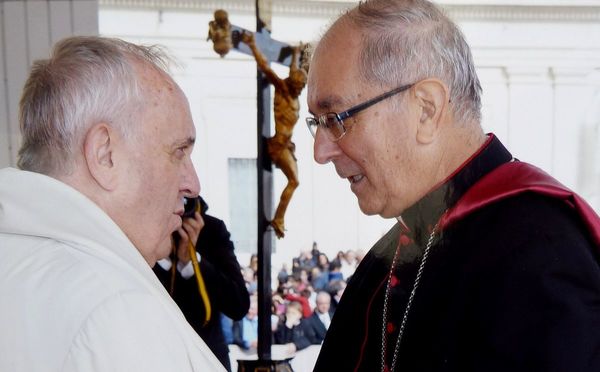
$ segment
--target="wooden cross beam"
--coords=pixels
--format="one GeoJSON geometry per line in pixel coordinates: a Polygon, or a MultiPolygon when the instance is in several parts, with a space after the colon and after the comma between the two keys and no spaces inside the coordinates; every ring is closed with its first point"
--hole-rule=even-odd
{"type": "MultiPolygon", "coordinates": [[[[276,63],[290,67],[292,60],[292,46],[283,42],[271,38],[268,31],[263,30],[263,31],[254,33],[255,42],[260,50],[270,63],[276,63]]],[[[242,32],[251,33],[253,32],[234,25],[232,25],[232,38],[233,48],[240,52],[248,55],[252,55],[252,52],[248,46],[240,41],[242,32]]]]}
{"type": "Polygon", "coordinates": [[[277,63],[286,66],[290,66],[292,61],[292,46],[286,43],[271,38],[269,31],[265,29],[255,32],[249,30],[229,23],[227,17],[226,12],[218,9],[215,13],[215,19],[209,23],[210,26],[208,39],[213,41],[215,52],[224,57],[232,48],[244,54],[252,56],[253,54],[250,48],[245,43],[241,42],[241,35],[245,33],[250,34],[254,34],[254,38],[257,46],[270,63],[277,63]],[[223,24],[218,24],[221,17],[223,24]]]}
{"type": "MultiPolygon", "coordinates": [[[[271,305],[272,301],[271,282],[271,257],[273,236],[268,228],[271,222],[266,216],[272,212],[273,192],[272,163],[268,154],[267,141],[271,136],[270,114],[271,110],[270,81],[260,67],[257,71],[257,158],[258,200],[257,223],[258,289],[258,351],[259,362],[253,367],[264,367],[273,366],[271,359],[271,305]]],[[[253,33],[254,43],[266,60],[266,64],[277,63],[293,68],[301,63],[298,59],[295,64],[293,59],[299,57],[297,52],[288,44],[270,38],[270,27],[264,27],[270,24],[270,0],[256,0],[257,18],[257,31],[255,32],[230,24],[226,12],[222,10],[215,11],[215,19],[209,23],[209,33],[208,38],[213,41],[213,49],[223,57],[233,48],[244,54],[256,56],[247,44],[248,40],[242,41],[242,37],[253,33]]],[[[276,230],[279,237],[283,236],[282,229],[276,230]]],[[[276,161],[277,166],[281,168],[282,164],[276,161]]],[[[286,202],[283,212],[285,214],[286,202]]],[[[297,95],[291,98],[297,99],[297,95]]]]}

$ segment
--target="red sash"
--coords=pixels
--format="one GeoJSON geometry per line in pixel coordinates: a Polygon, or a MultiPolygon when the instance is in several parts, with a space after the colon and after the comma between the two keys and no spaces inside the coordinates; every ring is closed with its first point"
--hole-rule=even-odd
{"type": "Polygon", "coordinates": [[[445,213],[440,220],[440,228],[445,228],[480,208],[506,198],[525,192],[533,192],[562,200],[574,210],[579,215],[599,253],[600,253],[600,218],[588,204],[580,197],[543,171],[532,165],[517,161],[513,161],[502,165],[480,179],[460,198],[456,205],[445,213]]]}

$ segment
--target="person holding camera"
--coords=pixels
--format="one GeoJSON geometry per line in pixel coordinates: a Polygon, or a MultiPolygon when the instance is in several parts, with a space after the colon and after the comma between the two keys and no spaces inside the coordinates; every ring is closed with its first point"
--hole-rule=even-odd
{"type": "Polygon", "coordinates": [[[180,308],[188,321],[221,362],[226,369],[230,371],[229,351],[221,325],[221,313],[234,320],[241,320],[249,310],[249,296],[234,250],[234,246],[229,233],[223,221],[207,214],[208,206],[202,197],[188,199],[181,229],[174,233],[170,243],[175,247],[170,257],[158,261],[153,270],[180,308]],[[194,269],[194,263],[190,254],[189,242],[195,242],[194,246],[199,270],[199,278],[194,269]]]}

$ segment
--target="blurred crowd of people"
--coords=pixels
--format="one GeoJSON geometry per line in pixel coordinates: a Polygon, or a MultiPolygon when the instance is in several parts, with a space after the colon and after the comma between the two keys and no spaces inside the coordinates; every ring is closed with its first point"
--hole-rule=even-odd
{"type": "MultiPolygon", "coordinates": [[[[321,344],[328,329],[333,315],[346,286],[347,281],[353,274],[363,256],[362,252],[351,250],[344,252],[340,250],[332,260],[318,249],[316,241],[310,250],[302,251],[298,257],[293,258],[291,266],[284,262],[277,275],[277,288],[272,294],[271,326],[273,334],[273,344],[286,345],[290,353],[303,349],[312,344],[321,344]]],[[[250,297],[250,308],[245,317],[237,322],[223,316],[222,326],[228,344],[235,344],[246,350],[256,349],[258,334],[257,289],[257,280],[258,260],[256,255],[251,255],[249,265],[241,269],[250,297]]]]}

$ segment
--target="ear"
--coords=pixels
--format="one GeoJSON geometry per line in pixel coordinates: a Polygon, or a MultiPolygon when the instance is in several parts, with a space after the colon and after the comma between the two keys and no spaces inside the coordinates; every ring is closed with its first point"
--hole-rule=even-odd
{"type": "Polygon", "coordinates": [[[114,190],[117,184],[117,173],[114,161],[115,133],[111,126],[105,123],[97,123],[88,132],[84,140],[84,154],[86,163],[90,174],[100,187],[106,190],[114,190]]]}
{"type": "Polygon", "coordinates": [[[414,93],[418,106],[420,110],[419,115],[419,124],[417,130],[417,142],[424,144],[431,143],[439,132],[439,130],[444,119],[448,108],[449,96],[448,88],[445,83],[437,79],[426,79],[417,83],[414,87],[414,93]]]}

